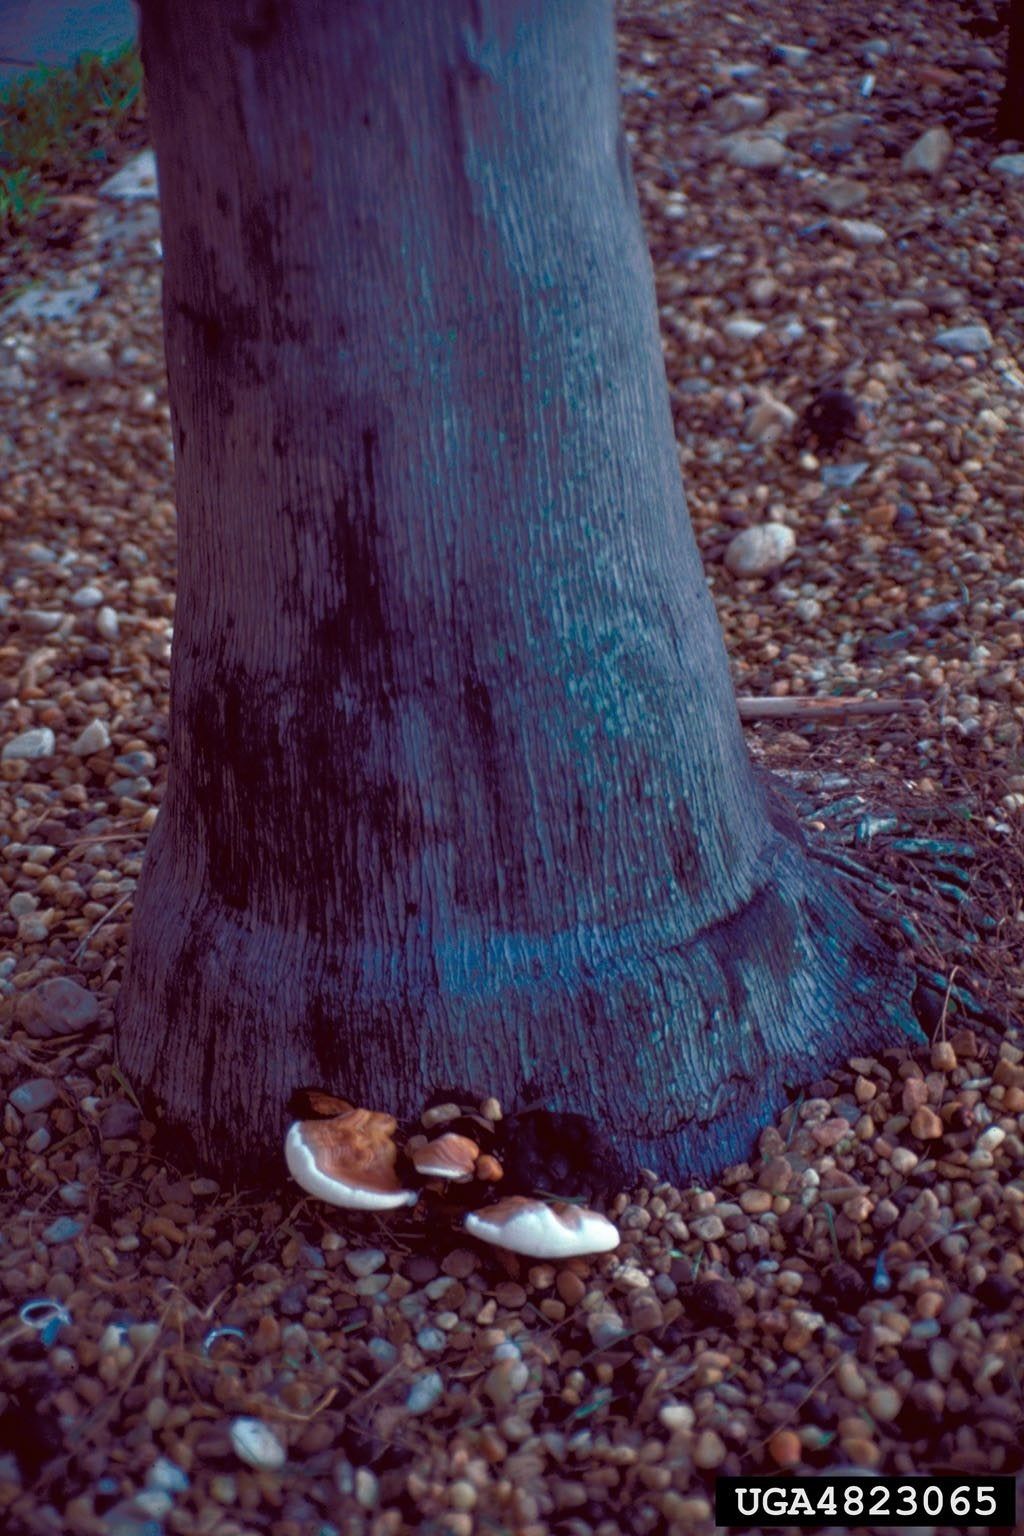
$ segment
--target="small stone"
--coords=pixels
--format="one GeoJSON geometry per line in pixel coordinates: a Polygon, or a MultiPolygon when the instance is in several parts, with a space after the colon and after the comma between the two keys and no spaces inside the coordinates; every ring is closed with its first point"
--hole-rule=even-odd
{"type": "Polygon", "coordinates": [[[934,176],[943,170],[953,150],[954,145],[952,137],[945,127],[939,126],[925,131],[904,154],[901,162],[903,171],[908,174],[921,173],[934,176]]]}
{"type": "Polygon", "coordinates": [[[21,627],[30,633],[39,634],[51,634],[60,628],[65,616],[61,611],[30,608],[23,610],[20,616],[21,627]]]}
{"type": "Polygon", "coordinates": [[[115,641],[119,636],[120,631],[118,615],[114,609],[107,604],[99,608],[96,617],[96,629],[101,638],[110,642],[115,641]]]}
{"type": "Polygon", "coordinates": [[[943,1124],[936,1112],[926,1106],[921,1106],[914,1113],[911,1119],[910,1126],[911,1133],[919,1140],[932,1140],[941,1138],[944,1130],[943,1124]]]}
{"type": "Polygon", "coordinates": [[[78,757],[89,757],[107,749],[111,743],[108,728],[103,720],[94,717],[82,730],[71,746],[71,752],[78,757]]]}
{"type": "Polygon", "coordinates": [[[385,1252],[377,1248],[364,1249],[346,1253],[344,1262],[349,1271],[354,1277],[363,1278],[373,1275],[386,1263],[387,1256],[385,1252]]]}
{"type": "Polygon", "coordinates": [[[43,1229],[42,1236],[44,1241],[50,1244],[56,1244],[70,1242],[83,1231],[83,1223],[71,1217],[61,1216],[43,1229]]]}
{"type": "Polygon", "coordinates": [[[361,1467],[355,1470],[354,1481],[354,1492],[357,1503],[364,1509],[373,1509],[378,1505],[380,1497],[379,1480],[372,1470],[366,1467],[361,1467]]]}
{"type": "Polygon", "coordinates": [[[61,365],[65,378],[71,382],[92,382],[110,377],[113,372],[113,363],[109,351],[100,344],[96,343],[68,349],[61,358],[61,365]]]}
{"type": "Polygon", "coordinates": [[[7,742],[0,753],[0,759],[8,761],[13,760],[38,760],[53,756],[56,748],[56,739],[53,731],[48,727],[39,727],[26,730],[7,742]]]}
{"type": "Polygon", "coordinates": [[[513,1358],[500,1359],[489,1371],[483,1383],[483,1394],[497,1407],[501,1408],[509,1406],[527,1386],[529,1381],[529,1367],[517,1356],[513,1358]]]}
{"type": "Polygon", "coordinates": [[[725,154],[730,163],[739,168],[765,171],[778,169],[787,159],[788,152],[785,145],[776,137],[761,133],[737,133],[725,141],[725,154]]]}
{"type": "Polygon", "coordinates": [[[975,355],[983,353],[990,349],[993,343],[991,334],[987,326],[981,322],[954,327],[938,333],[934,339],[936,345],[954,355],[975,355]]]}
{"type": "Polygon", "coordinates": [[[417,1415],[429,1412],[443,1396],[444,1388],[443,1380],[437,1371],[429,1371],[418,1377],[413,1383],[406,1397],[405,1406],[408,1412],[417,1415]]]}
{"type": "Polygon", "coordinates": [[[155,156],[153,150],[146,150],[136,156],[100,186],[101,196],[121,202],[156,201],[158,194],[155,156]]]}
{"type": "Polygon", "coordinates": [[[1013,179],[1024,178],[1024,153],[1016,152],[999,155],[989,162],[989,171],[1013,179]]]}
{"type": "Polygon", "coordinates": [[[573,1271],[564,1269],[559,1272],[556,1278],[555,1287],[559,1296],[566,1306],[573,1307],[579,1305],[586,1293],[586,1286],[582,1279],[573,1271]]]}
{"type": "Polygon", "coordinates": [[[752,1188],[742,1192],[739,1198],[740,1207],[746,1213],[752,1215],[761,1215],[772,1209],[772,1195],[770,1190],[763,1188],[752,1188]]]}
{"type": "Polygon", "coordinates": [[[103,601],[103,593],[100,588],[90,585],[84,585],[71,594],[70,602],[73,607],[84,610],[100,606],[103,601]]]}
{"type": "Polygon", "coordinates": [[[902,1407],[902,1397],[893,1387],[880,1387],[869,1392],[867,1399],[867,1408],[874,1418],[883,1422],[893,1422],[898,1416],[902,1407]]]}
{"type": "Polygon", "coordinates": [[[847,243],[855,248],[866,248],[880,245],[888,239],[888,234],[883,227],[871,221],[846,218],[838,218],[834,221],[833,228],[847,243]]]}
{"type": "Polygon", "coordinates": [[[862,205],[867,200],[868,190],[864,184],[847,178],[835,177],[813,188],[813,195],[818,202],[834,215],[842,215],[862,205]]]}
{"type": "Polygon", "coordinates": [[[806,63],[811,55],[811,49],[807,46],[788,44],[776,44],[772,49],[772,55],[777,61],[793,67],[798,67],[806,63]]]}
{"type": "Polygon", "coordinates": [[[699,1217],[690,1222],[690,1230],[701,1242],[713,1242],[721,1240],[725,1235],[725,1225],[719,1216],[711,1214],[699,1217]]]}
{"type": "Polygon", "coordinates": [[[173,1494],[183,1492],[188,1489],[190,1481],[188,1474],[174,1462],[167,1457],[161,1456],[150,1466],[146,1476],[147,1485],[173,1494]]]}
{"type": "Polygon", "coordinates": [[[802,1459],[803,1449],[799,1436],[791,1430],[780,1430],[773,1435],[768,1443],[769,1454],[777,1466],[788,1469],[798,1465],[802,1459]]]}
{"type": "Polygon", "coordinates": [[[693,1428],[695,1421],[695,1414],[693,1408],[688,1404],[670,1403],[665,1405],[658,1411],[658,1417],[661,1424],[672,1432],[686,1432],[693,1428]]]}
{"type": "Polygon", "coordinates": [[[783,1194],[788,1190],[793,1178],[793,1169],[787,1157],[770,1157],[764,1164],[758,1177],[758,1185],[773,1194],[783,1194]]]}
{"type": "Polygon", "coordinates": [[[259,1419],[251,1417],[238,1417],[232,1423],[230,1429],[230,1440],[236,1455],[248,1465],[261,1470],[278,1470],[284,1466],[286,1459],[286,1451],[274,1431],[259,1419]]]}
{"type": "Polygon", "coordinates": [[[740,578],[763,576],[780,567],[793,553],[796,543],[794,531],[783,523],[767,522],[743,530],[735,535],[725,551],[724,562],[729,572],[740,578]]]}
{"type": "Polygon", "coordinates": [[[723,327],[724,334],[731,339],[745,343],[755,340],[764,333],[766,327],[765,323],[746,316],[734,316],[726,321],[723,327]]]}
{"type": "Polygon", "coordinates": [[[36,1113],[50,1107],[58,1096],[58,1089],[56,1084],[51,1078],[35,1078],[22,1083],[10,1093],[10,1103],[22,1114],[36,1113]]]}
{"type": "Polygon", "coordinates": [[[750,442],[765,443],[774,441],[782,435],[791,431],[796,421],[796,413],[781,401],[769,397],[762,400],[751,409],[746,419],[744,431],[746,437],[750,442]]]}
{"type": "Polygon", "coordinates": [[[95,995],[68,977],[49,977],[35,987],[17,996],[14,1012],[17,1021],[32,1038],[47,1039],[84,1032],[95,1024],[100,1014],[99,1004],[95,995]]]}
{"type": "Polygon", "coordinates": [[[919,1156],[907,1148],[898,1147],[893,1150],[890,1160],[893,1170],[902,1176],[909,1176],[916,1168],[920,1160],[919,1156]]]}
{"type": "Polygon", "coordinates": [[[699,1435],[693,1450],[693,1460],[695,1465],[703,1470],[713,1469],[721,1465],[726,1455],[726,1448],[720,1436],[714,1430],[706,1429],[699,1435]]]}
{"type": "Polygon", "coordinates": [[[843,464],[829,465],[824,467],[821,472],[822,485],[830,488],[849,489],[866,473],[870,466],[866,461],[856,461],[843,464]]]}
{"type": "Polygon", "coordinates": [[[761,123],[768,116],[770,108],[768,98],[764,95],[733,92],[717,100],[711,108],[710,115],[716,126],[723,132],[729,132],[761,123]]]}

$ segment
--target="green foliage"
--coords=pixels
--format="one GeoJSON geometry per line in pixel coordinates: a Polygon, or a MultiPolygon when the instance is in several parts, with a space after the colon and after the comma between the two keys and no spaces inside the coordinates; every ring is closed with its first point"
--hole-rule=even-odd
{"type": "Polygon", "coordinates": [[[0,87],[0,239],[19,232],[46,208],[55,196],[90,182],[108,165],[111,149],[144,120],[142,71],[137,46],[133,43],[113,54],[84,54],[72,65],[56,68],[40,68],[0,87]]]}

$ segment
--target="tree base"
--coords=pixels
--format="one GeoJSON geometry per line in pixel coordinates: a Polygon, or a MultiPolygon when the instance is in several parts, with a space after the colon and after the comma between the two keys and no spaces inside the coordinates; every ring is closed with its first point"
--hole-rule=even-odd
{"type": "Polygon", "coordinates": [[[241,920],[205,893],[186,897],[173,888],[168,840],[150,850],[153,863],[135,919],[133,947],[117,1010],[121,1064],[180,1161],[186,1143],[199,1163],[246,1185],[280,1181],[288,1099],[300,1084],[319,1084],[355,1102],[414,1121],[441,1083],[473,1083],[512,1113],[529,1104],[595,1121],[625,1183],[643,1166],[672,1181],[708,1176],[749,1154],[757,1134],[807,1082],[848,1057],[923,1039],[910,1005],[916,977],[849,903],[836,877],[807,858],[773,798],[774,835],[769,842],[758,889],[742,909],[689,937],[679,938],[664,915],[652,914],[619,931],[492,937],[484,950],[468,942],[434,959],[438,985],[431,991],[382,984],[380,960],[342,966],[308,935],[241,920]],[[248,1020],[244,1052],[228,1049],[239,1018],[248,1020]]]}

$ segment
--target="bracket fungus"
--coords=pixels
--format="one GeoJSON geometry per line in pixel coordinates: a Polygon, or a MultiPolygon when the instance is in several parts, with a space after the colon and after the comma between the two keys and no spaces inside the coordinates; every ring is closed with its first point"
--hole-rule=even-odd
{"type": "Polygon", "coordinates": [[[414,1204],[418,1198],[416,1192],[403,1189],[396,1175],[397,1148],[393,1138],[397,1123],[392,1116],[364,1109],[351,1109],[327,1119],[295,1121],[289,1128],[284,1146],[288,1171],[304,1191],[328,1203],[342,1208],[383,1211],[414,1204]]]}
{"type": "Polygon", "coordinates": [[[588,1208],[557,1201],[551,1202],[520,1196],[512,1196],[465,1216],[465,1229],[479,1240],[525,1256],[543,1259],[565,1258],[607,1252],[617,1247],[621,1239],[617,1228],[602,1215],[588,1208]]]}
{"type": "Polygon", "coordinates": [[[468,1181],[473,1178],[480,1152],[479,1146],[469,1138],[453,1132],[446,1132],[435,1139],[410,1151],[408,1155],[417,1172],[421,1177],[459,1183],[468,1181]]]}

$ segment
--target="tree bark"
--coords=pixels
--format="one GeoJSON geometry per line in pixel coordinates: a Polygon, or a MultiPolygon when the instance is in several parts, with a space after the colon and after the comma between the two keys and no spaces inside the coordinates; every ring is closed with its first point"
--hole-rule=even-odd
{"type": "Polygon", "coordinates": [[[1009,0],[1007,60],[1004,88],[998,109],[996,125],[997,135],[1001,138],[1024,141],[1024,0],[1009,0]]]}
{"type": "Polygon", "coordinates": [[[354,0],[332,6],[307,0],[143,0],[142,38],[163,208],[166,348],[175,438],[180,550],[167,793],[139,886],[119,1015],[119,1054],[129,1077],[201,1159],[248,1178],[279,1164],[288,1095],[314,1081],[364,1105],[413,1117],[430,1091],[449,1082],[594,1118],[611,1134],[625,1166],[706,1172],[746,1153],[757,1126],[824,1062],[905,1037],[912,981],[808,854],[751,772],[718,626],[685,508],[664,375],[650,265],[617,108],[612,13],[608,1],[354,0]]]}

